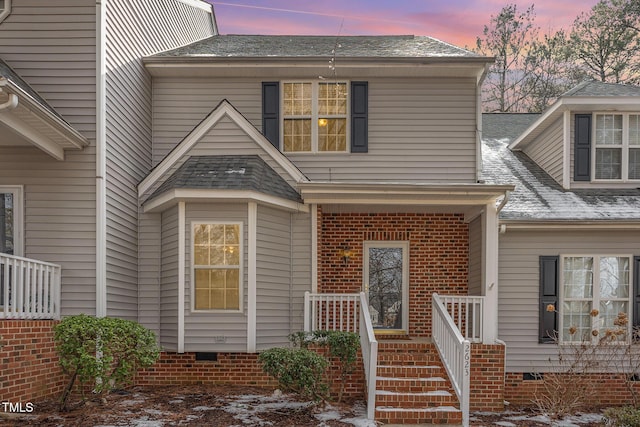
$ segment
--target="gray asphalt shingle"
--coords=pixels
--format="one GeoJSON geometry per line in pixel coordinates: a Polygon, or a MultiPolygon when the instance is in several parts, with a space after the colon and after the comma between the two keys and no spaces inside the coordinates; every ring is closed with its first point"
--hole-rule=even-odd
{"type": "Polygon", "coordinates": [[[483,58],[483,56],[427,36],[404,35],[400,36],[323,36],[277,35],[216,35],[188,45],[154,55],[151,57],[210,57],[215,58],[234,57],[265,58],[271,57],[294,58],[333,58],[335,49],[335,56],[342,57],[377,58],[410,58],[433,57],[483,58]]]}
{"type": "Polygon", "coordinates": [[[153,198],[169,190],[178,188],[232,190],[251,190],[297,202],[302,202],[301,196],[259,156],[255,155],[248,156],[192,156],[177,170],[154,192],[149,199],[153,198]]]}
{"type": "Polygon", "coordinates": [[[500,219],[535,221],[539,220],[562,221],[587,220],[591,221],[606,220],[640,220],[640,189],[593,189],[565,190],[524,153],[511,151],[507,146],[538,117],[534,114],[483,114],[483,177],[486,182],[492,184],[512,184],[516,187],[500,214],[500,219]]]}

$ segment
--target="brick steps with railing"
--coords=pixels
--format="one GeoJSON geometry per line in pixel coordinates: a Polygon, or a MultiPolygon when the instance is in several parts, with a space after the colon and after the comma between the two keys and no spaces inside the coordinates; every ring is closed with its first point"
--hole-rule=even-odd
{"type": "Polygon", "coordinates": [[[461,424],[462,418],[458,400],[449,381],[436,348],[431,342],[414,340],[379,341],[377,375],[375,420],[383,423],[404,424],[461,424]]]}

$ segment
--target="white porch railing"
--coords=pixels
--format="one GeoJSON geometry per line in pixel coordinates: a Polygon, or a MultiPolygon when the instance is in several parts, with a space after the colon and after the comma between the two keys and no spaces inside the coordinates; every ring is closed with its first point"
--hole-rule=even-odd
{"type": "Polygon", "coordinates": [[[463,418],[463,424],[465,427],[469,426],[469,399],[470,393],[471,345],[469,340],[465,339],[447,310],[445,303],[441,297],[435,292],[432,297],[432,338],[440,355],[453,387],[458,397],[463,418]]]}
{"type": "Polygon", "coordinates": [[[60,265],[53,264],[31,259],[0,253],[0,319],[60,319],[60,293],[61,271],[60,265]]]}
{"type": "Polygon", "coordinates": [[[376,339],[371,321],[367,300],[364,292],[357,294],[313,294],[305,292],[305,303],[304,328],[307,333],[317,330],[339,330],[359,333],[367,388],[367,417],[373,421],[375,415],[375,397],[376,389],[378,344],[376,339]]]}
{"type": "Polygon", "coordinates": [[[441,301],[457,327],[465,339],[478,343],[483,341],[483,305],[484,297],[477,296],[438,295],[441,301]]]}

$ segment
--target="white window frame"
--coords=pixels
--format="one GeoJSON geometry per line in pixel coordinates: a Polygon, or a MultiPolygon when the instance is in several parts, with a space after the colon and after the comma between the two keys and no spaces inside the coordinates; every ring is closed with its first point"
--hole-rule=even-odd
{"type": "MultiPolygon", "coordinates": [[[[629,167],[629,152],[630,148],[629,139],[629,116],[634,115],[640,115],[640,112],[622,112],[616,111],[614,112],[594,112],[592,122],[592,142],[591,153],[592,157],[591,174],[594,182],[614,182],[618,183],[623,182],[640,182],[640,179],[628,179],[629,167]],[[597,117],[605,115],[622,116],[622,145],[598,145],[596,138],[596,129],[597,117]],[[597,148],[621,148],[621,179],[605,179],[596,177],[597,163],[597,148]]],[[[640,148],[640,146],[634,146],[634,148],[640,148]]]]}
{"type": "Polygon", "coordinates": [[[13,223],[14,231],[14,256],[24,256],[24,187],[21,185],[14,186],[6,185],[0,185],[0,193],[4,194],[9,193],[13,194],[14,224],[13,223]]]}
{"type": "MultiPolygon", "coordinates": [[[[190,227],[190,237],[189,241],[191,258],[190,263],[190,310],[192,314],[213,313],[244,313],[244,307],[244,229],[243,222],[233,221],[204,221],[192,220],[190,227]],[[194,230],[196,225],[238,225],[240,239],[239,246],[240,256],[238,269],[239,271],[239,289],[238,293],[239,303],[239,309],[195,309],[195,302],[196,297],[195,288],[195,272],[196,268],[195,261],[195,257],[194,230]]],[[[216,268],[214,265],[209,267],[216,268]]]]}
{"type": "Polygon", "coordinates": [[[11,4],[12,0],[4,0],[4,8],[0,9],[0,24],[7,17],[10,15],[11,11],[11,4]]]}
{"type": "MultiPolygon", "coordinates": [[[[600,271],[599,267],[600,263],[600,258],[616,257],[629,259],[629,295],[626,301],[628,309],[627,316],[628,316],[627,333],[627,340],[619,341],[620,345],[628,343],[628,338],[631,337],[633,324],[633,285],[634,281],[633,259],[633,255],[627,254],[588,254],[561,254],[560,257],[558,279],[558,293],[559,297],[557,310],[558,316],[558,340],[560,344],[569,345],[581,344],[585,342],[581,336],[579,340],[573,341],[566,341],[563,339],[564,333],[564,304],[565,300],[564,291],[564,267],[566,259],[575,257],[582,258],[593,258],[593,296],[591,299],[591,310],[595,309],[599,310],[600,302],[600,271]]],[[[600,328],[599,324],[594,324],[594,318],[591,318],[591,330],[600,328]]],[[[591,342],[596,343],[601,336],[599,335],[595,337],[591,335],[591,342]]]]}
{"type": "Polygon", "coordinates": [[[351,102],[351,98],[350,81],[346,80],[329,81],[327,80],[288,80],[281,81],[280,88],[279,123],[280,131],[280,143],[281,151],[289,155],[308,154],[341,155],[350,153],[351,102]],[[329,83],[345,84],[347,91],[345,121],[346,119],[345,140],[345,151],[319,151],[318,146],[318,130],[319,110],[318,105],[319,85],[329,83]],[[285,119],[296,116],[285,116],[284,111],[284,85],[294,83],[307,83],[312,85],[312,90],[311,137],[311,151],[285,151],[284,142],[284,125],[285,119]]]}

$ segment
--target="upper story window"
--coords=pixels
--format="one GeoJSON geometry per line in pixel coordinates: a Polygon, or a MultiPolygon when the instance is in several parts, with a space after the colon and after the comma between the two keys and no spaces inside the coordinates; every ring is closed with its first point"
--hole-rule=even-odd
{"type": "Polygon", "coordinates": [[[241,233],[241,223],[194,223],[192,228],[193,232],[193,265],[192,306],[194,310],[225,310],[240,311],[241,295],[241,264],[242,256],[241,233]]]}
{"type": "Polygon", "coordinates": [[[344,82],[285,82],[282,86],[282,146],[284,152],[347,152],[348,104],[348,85],[344,82]]]}
{"type": "Polygon", "coordinates": [[[11,10],[11,0],[0,0],[0,22],[1,22],[10,14],[11,10]]]}
{"type": "Polygon", "coordinates": [[[630,256],[565,256],[561,258],[562,264],[560,279],[561,298],[559,310],[561,318],[560,339],[563,343],[574,342],[597,341],[606,336],[616,334],[616,342],[626,341],[630,331],[631,268],[632,260],[630,256]],[[622,330],[623,334],[618,335],[622,330]]]}
{"type": "Polygon", "coordinates": [[[594,122],[595,180],[640,180],[640,114],[620,113],[614,114],[596,114],[594,122]]]}
{"type": "Polygon", "coordinates": [[[367,153],[369,149],[368,136],[368,81],[334,82],[317,81],[287,82],[262,82],[262,133],[271,144],[281,151],[291,153],[367,153]]]}

